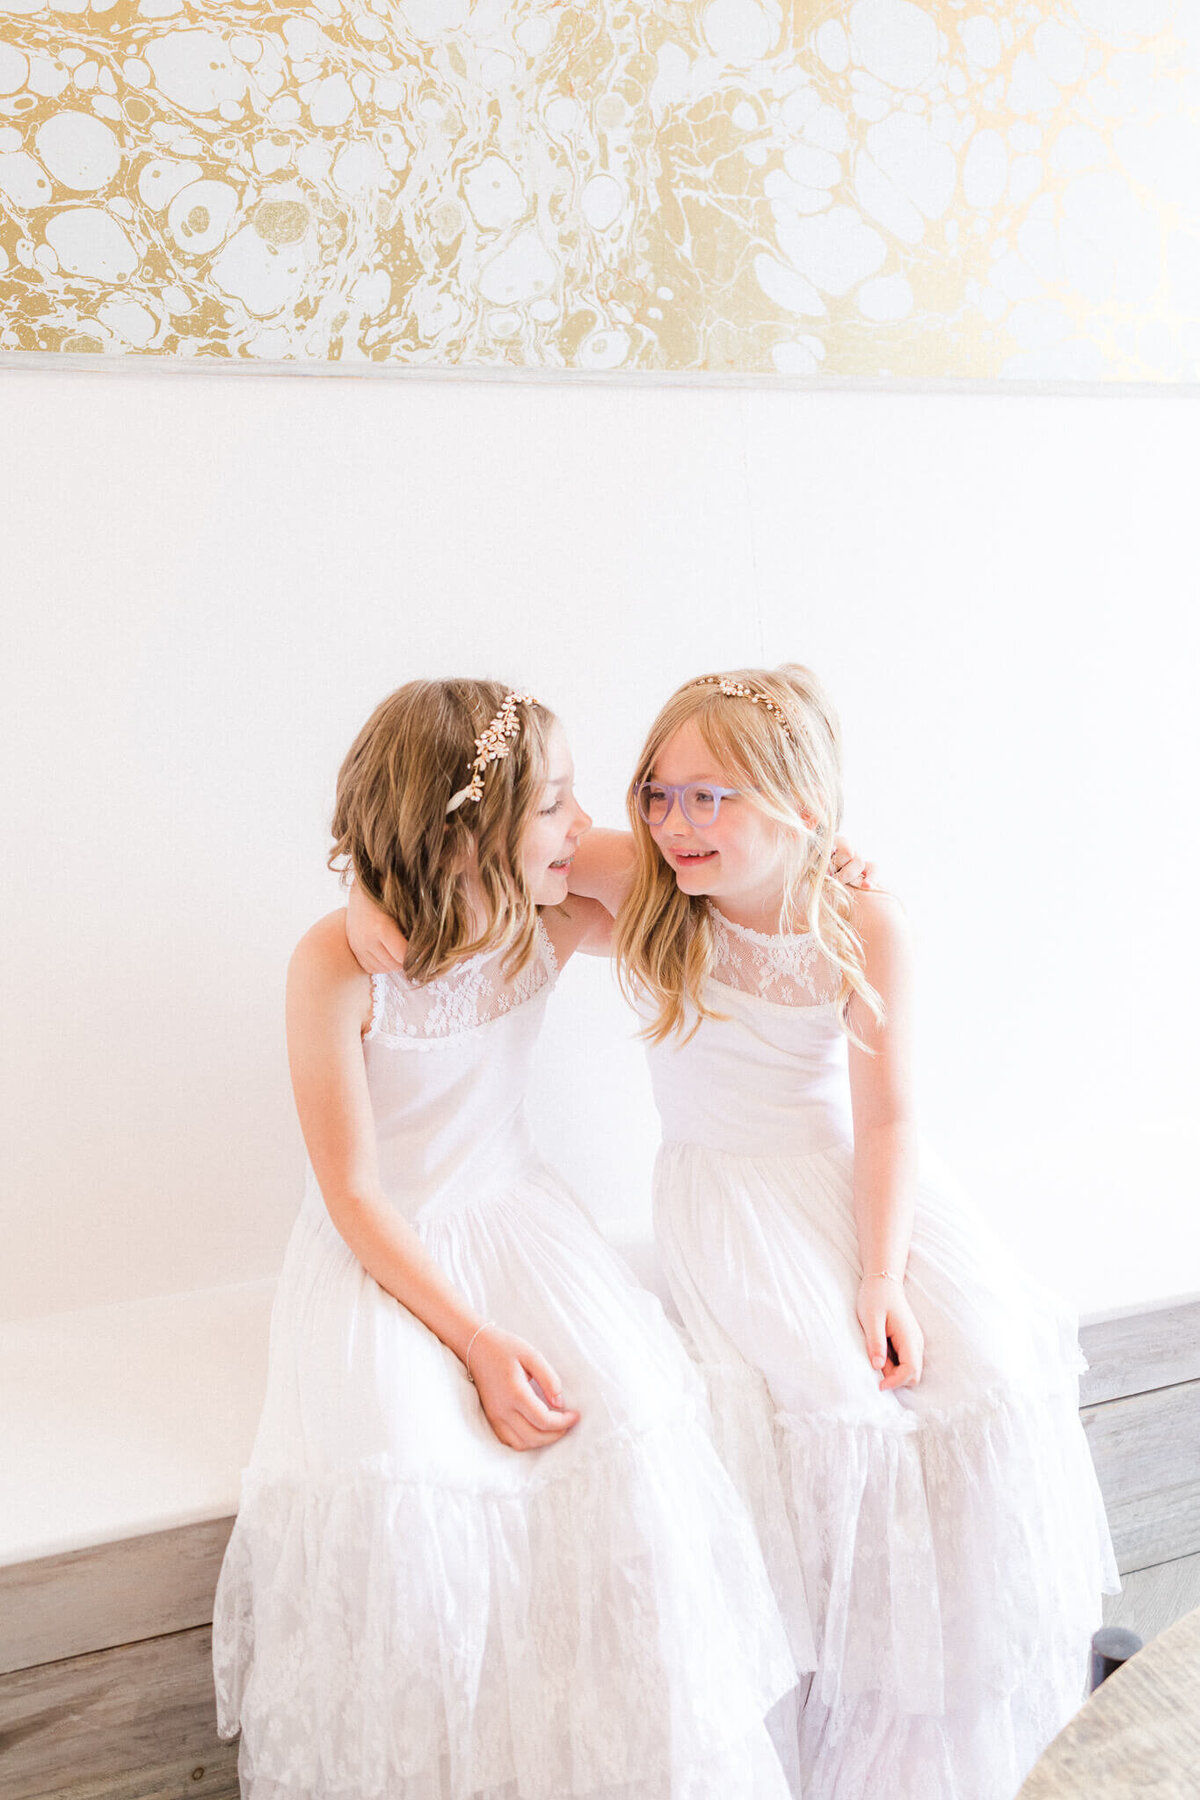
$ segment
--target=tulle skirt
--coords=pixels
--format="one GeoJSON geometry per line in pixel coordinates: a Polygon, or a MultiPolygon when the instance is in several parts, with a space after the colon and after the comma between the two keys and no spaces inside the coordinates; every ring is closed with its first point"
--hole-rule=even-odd
{"type": "Polygon", "coordinates": [[[267,1396],[216,1598],[213,1645],[219,1731],[243,1734],[238,1764],[244,1800],[785,1800],[789,1791],[763,1719],[798,1677],[752,1522],[712,1447],[706,1390],[657,1300],[638,1286],[561,1182],[540,1166],[503,1192],[422,1213],[414,1221],[427,1248],[483,1315],[528,1338],[554,1366],[581,1422],[555,1446],[516,1453],[494,1438],[458,1358],[365,1272],[310,1193],[289,1243],[272,1319],[267,1396]]]}
{"type": "Polygon", "coordinates": [[[795,1644],[811,1632],[814,1677],[800,1716],[800,1768],[808,1800],[1011,1800],[1033,1761],[1083,1697],[1091,1633],[1100,1621],[1100,1594],[1119,1587],[1102,1501],[1078,1414],[1078,1375],[1084,1364],[1070,1311],[1026,1276],[944,1172],[924,1156],[906,1290],[926,1338],[925,1374],[917,1388],[881,1393],[854,1313],[859,1274],[851,1147],[840,1146],[802,1157],[730,1155],[692,1145],[667,1144],[659,1155],[655,1191],[656,1232],[668,1282],[709,1380],[719,1449],[752,1509],[795,1644]],[[808,1618],[797,1618],[795,1563],[799,1562],[808,1618]]]}

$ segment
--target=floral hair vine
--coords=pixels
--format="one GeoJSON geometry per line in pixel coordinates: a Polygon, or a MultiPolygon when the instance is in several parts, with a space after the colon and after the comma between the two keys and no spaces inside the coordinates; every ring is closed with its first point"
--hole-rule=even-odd
{"type": "Polygon", "coordinates": [[[498,712],[485,729],[475,740],[476,757],[470,766],[470,781],[451,798],[446,810],[447,817],[469,800],[477,804],[482,800],[484,772],[490,763],[507,757],[520,729],[520,720],[516,711],[519,704],[534,705],[539,704],[531,694],[510,692],[505,697],[498,712]]]}
{"type": "Polygon", "coordinates": [[[749,699],[752,704],[761,706],[775,716],[789,737],[793,737],[792,727],[782,707],[767,694],[752,689],[745,684],[727,677],[709,676],[695,681],[696,686],[715,686],[723,695],[749,699]]]}

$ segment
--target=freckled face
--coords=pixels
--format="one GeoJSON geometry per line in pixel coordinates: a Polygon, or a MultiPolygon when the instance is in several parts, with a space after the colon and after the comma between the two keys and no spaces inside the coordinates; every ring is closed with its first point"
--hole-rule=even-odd
{"type": "MultiPolygon", "coordinates": [[[[783,846],[777,825],[756,806],[751,795],[744,791],[722,800],[715,822],[701,829],[687,822],[676,799],[662,825],[648,827],[659,851],[673,871],[679,890],[690,895],[707,895],[720,902],[732,915],[760,913],[773,921],[763,928],[776,931],[784,882],[783,846]]],[[[695,723],[689,721],[668,740],[655,760],[652,772],[655,779],[677,786],[706,782],[725,788],[740,788],[739,780],[719,765],[695,723]]],[[[748,916],[740,922],[754,923],[748,916]]]]}
{"type": "Polygon", "coordinates": [[[567,898],[570,864],[580,840],[593,822],[575,798],[573,790],[574,772],[569,744],[557,719],[550,729],[547,747],[547,777],[535,810],[527,824],[522,842],[523,868],[535,905],[559,905],[567,898]]]}

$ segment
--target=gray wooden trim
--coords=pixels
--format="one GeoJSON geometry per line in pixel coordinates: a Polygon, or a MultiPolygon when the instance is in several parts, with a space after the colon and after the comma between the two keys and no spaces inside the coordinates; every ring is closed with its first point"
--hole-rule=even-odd
{"type": "Polygon", "coordinates": [[[1144,1306],[1083,1324],[1078,1335],[1091,1367],[1080,1380],[1081,1403],[1085,1406],[1124,1396],[1200,1379],[1200,1297],[1144,1306]]]}
{"type": "Polygon", "coordinates": [[[1127,1396],[1083,1409],[1082,1416],[1105,1501],[1119,1566],[1124,1573],[1200,1552],[1200,1381],[1127,1396]]]}
{"type": "Polygon", "coordinates": [[[0,1674],[165,1634],[211,1622],[213,1597],[221,1562],[234,1519],[226,1517],[0,1568],[0,1674]]]}
{"type": "Polygon", "coordinates": [[[28,1800],[65,1791],[82,1779],[95,1783],[126,1776],[131,1769],[160,1769],[166,1765],[208,1768],[213,1761],[227,1765],[230,1746],[217,1736],[211,1662],[211,1626],[194,1629],[0,1676],[0,1762],[4,1800],[28,1800]]]}

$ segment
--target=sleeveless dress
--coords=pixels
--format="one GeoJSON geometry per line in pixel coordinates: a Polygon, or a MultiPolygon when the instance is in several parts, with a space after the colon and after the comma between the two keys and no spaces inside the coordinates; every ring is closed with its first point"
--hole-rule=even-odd
{"type": "Polygon", "coordinates": [[[311,1167],[273,1302],[265,1401],[215,1599],[213,1657],[220,1733],[242,1733],[238,1768],[244,1800],[664,1800],[786,1800],[788,1789],[763,1716],[798,1680],[751,1520],[713,1450],[704,1385],[657,1300],[638,1285],[531,1143],[521,1105],[530,1057],[555,971],[554,951],[539,920],[539,956],[514,984],[505,981],[495,956],[473,957],[421,988],[396,975],[376,976],[364,1052],[384,1194],[479,1313],[526,1338],[550,1360],[582,1419],[558,1444],[518,1453],[495,1438],[459,1358],[367,1272],[332,1225],[311,1167]]]}
{"type": "Polygon", "coordinates": [[[1078,1413],[1078,1373],[1085,1366],[1068,1306],[1031,1280],[923,1147],[906,1289],[927,1342],[923,1379],[915,1388],[880,1392],[854,1312],[861,1267],[853,1206],[853,1141],[845,1038],[836,1017],[837,974],[810,935],[772,937],[733,925],[710,904],[716,956],[706,1001],[725,1018],[703,1021],[693,1039],[651,1047],[649,1063],[664,1137],[655,1172],[655,1231],[668,1283],[710,1382],[719,1449],[757,1515],[767,1562],[779,1569],[793,1547],[802,1562],[816,1646],[815,1674],[800,1717],[800,1770],[808,1800],[1011,1800],[1032,1762],[1082,1700],[1100,1593],[1119,1589],[1102,1501],[1078,1413]]]}

